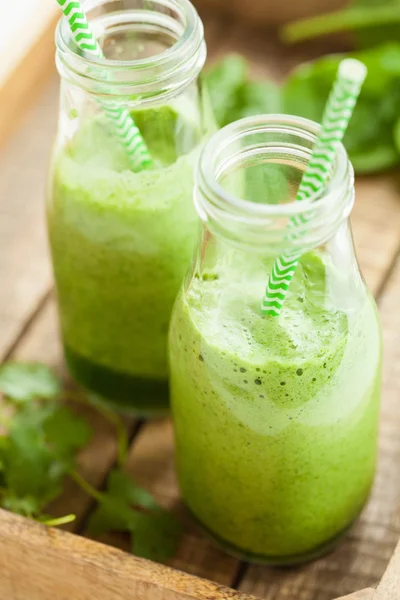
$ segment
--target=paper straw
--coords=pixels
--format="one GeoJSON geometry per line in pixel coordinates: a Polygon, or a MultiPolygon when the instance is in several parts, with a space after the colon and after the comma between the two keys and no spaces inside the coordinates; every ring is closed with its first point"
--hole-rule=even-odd
{"type": "MultiPolygon", "coordinates": [[[[344,59],[339,65],[336,81],[330,93],[325,109],[322,121],[321,129],[313,149],[312,155],[302,178],[296,197],[296,201],[300,201],[320,192],[324,187],[330,175],[339,145],[343,138],[358,98],[367,70],[364,64],[354,59],[344,59]]],[[[280,314],[287,292],[302,254],[300,249],[294,249],[279,256],[274,263],[267,285],[265,295],[262,301],[261,309],[264,315],[276,316],[280,314]]],[[[294,229],[299,225],[307,223],[307,219],[302,215],[298,215],[290,219],[289,227],[294,229]]],[[[296,234],[289,234],[289,239],[296,239],[296,234]]]]}
{"type": "MultiPolygon", "coordinates": [[[[98,99],[98,102],[108,117],[113,123],[118,137],[125,148],[129,157],[133,171],[139,171],[152,165],[152,160],[147,147],[143,139],[128,110],[120,106],[117,102],[108,100],[98,99]]],[[[104,58],[104,55],[91,29],[81,4],[79,0],[57,0],[69,24],[71,32],[77,45],[82,51],[90,53],[98,57],[104,58]]]]}

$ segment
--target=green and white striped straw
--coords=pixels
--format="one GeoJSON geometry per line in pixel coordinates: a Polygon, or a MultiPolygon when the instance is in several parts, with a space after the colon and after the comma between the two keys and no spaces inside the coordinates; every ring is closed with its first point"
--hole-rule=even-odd
{"type": "MultiPolygon", "coordinates": [[[[336,81],[330,93],[325,109],[320,132],[313,149],[312,155],[302,178],[296,197],[296,201],[301,201],[321,191],[329,178],[339,145],[343,138],[358,98],[367,70],[364,64],[354,59],[344,59],[339,65],[336,81]]],[[[280,314],[287,292],[302,254],[300,249],[294,249],[276,258],[267,285],[265,295],[262,301],[261,309],[264,315],[276,316],[280,314]]],[[[308,222],[303,215],[298,215],[290,219],[289,230],[308,222]]],[[[296,239],[295,234],[289,234],[289,239],[296,239]]]]}
{"type": "MultiPolygon", "coordinates": [[[[118,137],[125,148],[129,157],[133,171],[140,171],[152,165],[152,160],[147,147],[139,131],[127,109],[121,107],[117,102],[108,100],[99,99],[98,102],[108,117],[113,123],[118,137]]],[[[91,29],[81,4],[79,0],[57,0],[64,14],[67,19],[73,36],[78,47],[82,50],[98,57],[104,57],[102,50],[98,43],[96,38],[91,29]]]]}

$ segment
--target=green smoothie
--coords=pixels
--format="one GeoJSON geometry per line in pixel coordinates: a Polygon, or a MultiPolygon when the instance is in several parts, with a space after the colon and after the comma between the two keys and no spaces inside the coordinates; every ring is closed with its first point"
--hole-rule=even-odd
{"type": "Polygon", "coordinates": [[[307,559],[323,551],[352,523],[365,503],[374,475],[378,418],[381,352],[379,328],[374,302],[367,294],[356,310],[341,310],[329,299],[335,292],[335,271],[317,251],[305,255],[301,260],[279,318],[266,318],[260,314],[260,305],[270,264],[261,265],[247,257],[241,264],[239,252],[216,261],[214,270],[197,275],[176,302],[170,333],[171,397],[176,433],[178,474],[184,499],[200,523],[231,551],[247,558],[277,564],[288,564],[307,559]]]}
{"type": "Polygon", "coordinates": [[[77,380],[89,389],[123,407],[147,414],[166,409],[168,400],[166,343],[168,327],[172,305],[192,255],[197,228],[197,222],[192,200],[193,172],[201,134],[187,119],[169,106],[157,109],[136,111],[133,116],[148,146],[155,164],[153,169],[135,173],[130,170],[126,153],[105,117],[89,117],[56,156],[53,182],[48,205],[48,224],[65,352],[70,369],[77,380]]]}

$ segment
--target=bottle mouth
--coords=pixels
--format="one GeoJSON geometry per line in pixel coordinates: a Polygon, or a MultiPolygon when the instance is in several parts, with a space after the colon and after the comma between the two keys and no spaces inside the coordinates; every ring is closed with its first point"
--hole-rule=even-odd
{"type": "Polygon", "coordinates": [[[109,96],[134,96],[143,99],[160,95],[175,94],[179,88],[185,87],[197,77],[204,65],[206,54],[203,25],[193,5],[187,0],[88,0],[85,4],[85,13],[104,53],[104,57],[81,51],[74,39],[66,18],[62,17],[58,25],[56,35],[56,63],[61,76],[86,91],[109,96]]]}
{"type": "Polygon", "coordinates": [[[349,216],[354,200],[354,173],[344,146],[340,144],[327,186],[313,195],[301,201],[295,199],[298,186],[309,159],[320,128],[317,123],[300,117],[281,114],[270,114],[245,118],[225,127],[217,132],[204,147],[198,166],[196,177],[195,205],[200,217],[211,229],[234,241],[247,243],[251,245],[266,244],[279,251],[297,247],[300,241],[303,249],[316,247],[330,238],[342,221],[349,216]]]}

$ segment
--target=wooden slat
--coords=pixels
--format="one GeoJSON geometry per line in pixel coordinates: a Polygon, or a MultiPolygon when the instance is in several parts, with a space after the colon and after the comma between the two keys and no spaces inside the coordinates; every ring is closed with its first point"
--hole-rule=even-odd
{"type": "Polygon", "coordinates": [[[55,72],[54,59],[55,46],[54,41],[54,32],[57,19],[51,18],[42,35],[5,82],[0,88],[0,144],[2,144],[22,119],[28,106],[31,106],[51,74],[55,72]]]}
{"type": "Polygon", "coordinates": [[[43,362],[55,370],[59,376],[65,378],[67,375],[63,360],[61,343],[58,333],[58,324],[56,307],[53,295],[50,295],[45,301],[39,313],[35,319],[27,329],[11,355],[10,360],[34,361],[43,362]]]}
{"type": "Polygon", "coordinates": [[[107,600],[254,600],[250,596],[151,562],[136,558],[113,548],[58,530],[47,530],[44,526],[0,510],[1,533],[0,538],[0,597],[12,600],[107,600]]]}
{"type": "MultiPolygon", "coordinates": [[[[398,466],[400,462],[400,409],[399,404],[400,382],[400,346],[399,342],[400,316],[398,301],[400,294],[400,261],[399,259],[381,299],[380,306],[385,350],[382,412],[380,432],[380,453],[377,476],[371,499],[360,519],[333,553],[311,564],[300,567],[288,572],[267,569],[259,567],[251,567],[241,585],[243,591],[264,597],[267,600],[331,600],[336,593],[346,594],[362,588],[375,586],[383,575],[400,535],[399,505],[400,501],[400,474],[398,466]]],[[[396,598],[400,598],[400,592],[396,598]]]]}
{"type": "MultiPolygon", "coordinates": [[[[196,527],[184,508],[180,500],[174,465],[174,451],[172,426],[169,420],[162,420],[149,423],[142,428],[131,449],[127,465],[127,470],[138,483],[153,493],[161,505],[166,508],[174,511],[184,524],[185,530],[180,546],[176,555],[168,564],[173,567],[195,575],[219,582],[225,585],[232,585],[239,564],[237,560],[228,556],[216,547],[211,540],[196,527]]],[[[103,540],[128,550],[126,538],[119,536],[105,536],[103,540]]]]}
{"type": "Polygon", "coordinates": [[[391,559],[388,567],[373,597],[373,600],[398,600],[400,597],[400,543],[399,543],[391,559]]]}
{"type": "Polygon", "coordinates": [[[336,600],[372,600],[375,590],[371,588],[366,589],[358,591],[354,593],[338,599],[336,600]]]}
{"type": "Polygon", "coordinates": [[[55,133],[57,108],[58,84],[56,78],[43,91],[36,105],[32,108],[18,131],[3,148],[0,154],[0,284],[0,361],[4,358],[26,322],[34,312],[51,285],[50,267],[48,262],[44,210],[46,179],[51,148],[55,133]]]}
{"type": "Polygon", "coordinates": [[[356,200],[352,215],[352,222],[356,247],[362,271],[372,292],[376,294],[382,286],[386,278],[399,249],[400,237],[400,208],[399,199],[400,179],[399,175],[392,174],[383,176],[372,176],[359,178],[356,183],[356,200]]]}

